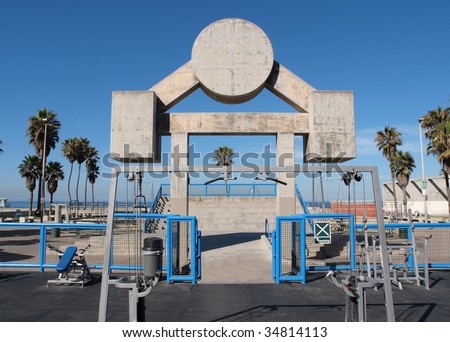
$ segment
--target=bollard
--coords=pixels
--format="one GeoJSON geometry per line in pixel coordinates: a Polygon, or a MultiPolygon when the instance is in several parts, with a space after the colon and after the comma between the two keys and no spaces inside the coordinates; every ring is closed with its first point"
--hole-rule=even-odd
{"type": "MultiPolygon", "coordinates": [[[[60,204],[56,204],[55,207],[55,215],[54,222],[57,223],[61,223],[62,221],[61,217],[62,209],[62,205],[60,204]]],[[[60,237],[60,228],[51,228],[51,236],[54,238],[60,237]]]]}

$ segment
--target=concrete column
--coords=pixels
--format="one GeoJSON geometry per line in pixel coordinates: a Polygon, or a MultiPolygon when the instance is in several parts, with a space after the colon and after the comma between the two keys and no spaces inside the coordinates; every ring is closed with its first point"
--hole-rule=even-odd
{"type": "MultiPolygon", "coordinates": [[[[188,189],[189,181],[188,174],[184,172],[171,172],[170,193],[171,211],[173,214],[188,215],[189,212],[188,207],[189,193],[188,189]]],[[[171,165],[176,168],[179,167],[188,167],[188,133],[181,133],[175,132],[171,134],[171,165]]]]}
{"type": "Polygon", "coordinates": [[[55,216],[54,222],[57,223],[61,223],[62,221],[62,205],[60,204],[56,204],[55,207],[55,216]]]}
{"type": "MultiPolygon", "coordinates": [[[[287,216],[295,214],[296,209],[295,196],[295,176],[293,172],[291,173],[279,173],[277,176],[278,179],[287,183],[287,185],[277,184],[277,216],[287,216]]],[[[295,149],[294,134],[290,133],[277,133],[277,165],[280,167],[289,167],[294,166],[295,158],[295,149]]]]}

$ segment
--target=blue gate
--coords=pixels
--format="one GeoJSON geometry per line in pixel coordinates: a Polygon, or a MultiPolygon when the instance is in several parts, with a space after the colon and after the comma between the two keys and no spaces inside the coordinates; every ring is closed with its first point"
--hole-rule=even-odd
{"type": "Polygon", "coordinates": [[[272,276],[276,283],[291,281],[306,283],[306,271],[322,271],[352,269],[356,269],[356,233],[353,214],[304,214],[276,218],[276,230],[271,233],[272,245],[272,276]],[[317,231],[313,230],[318,227],[317,231]]]}
{"type": "Polygon", "coordinates": [[[197,218],[192,216],[180,217],[168,217],[167,222],[167,283],[189,281],[195,284],[201,277],[201,232],[197,228],[197,218]]]}

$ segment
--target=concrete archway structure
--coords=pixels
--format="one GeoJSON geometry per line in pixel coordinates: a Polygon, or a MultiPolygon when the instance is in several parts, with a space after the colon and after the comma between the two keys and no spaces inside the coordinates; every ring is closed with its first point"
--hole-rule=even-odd
{"type": "MultiPolygon", "coordinates": [[[[237,18],[227,18],[212,23],[199,34],[193,45],[192,59],[148,90],[140,91],[113,92],[112,101],[111,146],[111,157],[125,163],[134,162],[154,163],[160,159],[159,136],[171,134],[172,154],[172,167],[188,168],[188,134],[240,134],[277,135],[277,167],[294,167],[294,135],[302,135],[305,140],[304,162],[339,162],[352,159],[356,157],[353,92],[349,91],[319,91],[275,60],[271,42],[263,30],[251,22],[237,18]],[[291,113],[184,113],[170,114],[169,109],[200,88],[215,101],[231,104],[246,102],[254,98],[265,88],[290,105],[295,110],[291,113]]],[[[188,177],[186,172],[179,172],[174,169],[171,174],[171,193],[172,213],[188,215],[188,177]]],[[[280,188],[277,194],[277,215],[290,215],[295,213],[295,179],[293,173],[284,172],[277,177],[288,185],[280,188]]]]}

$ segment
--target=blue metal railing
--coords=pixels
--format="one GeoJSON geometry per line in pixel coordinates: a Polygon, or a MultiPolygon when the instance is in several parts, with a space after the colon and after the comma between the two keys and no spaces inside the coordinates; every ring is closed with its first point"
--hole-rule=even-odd
{"type": "Polygon", "coordinates": [[[308,206],[301,193],[297,185],[296,186],[296,194],[299,201],[302,207],[305,214],[310,214],[310,212],[308,206]]]}
{"type": "MultiPolygon", "coordinates": [[[[80,230],[93,230],[106,231],[106,224],[80,224],[58,223],[0,223],[0,229],[19,229],[24,230],[39,229],[39,245],[38,262],[5,262],[0,260],[0,267],[29,268],[38,268],[42,273],[45,268],[56,268],[56,264],[47,264],[46,259],[47,230],[54,228],[80,230]]],[[[93,268],[102,268],[102,264],[89,265],[93,268]]]]}
{"type": "MultiPolygon", "coordinates": [[[[308,206],[301,193],[297,185],[296,186],[295,191],[296,189],[296,195],[298,200],[302,207],[305,214],[311,214],[309,210],[308,206]]],[[[308,222],[311,232],[313,232],[314,226],[314,220],[308,220],[308,222]]]]}
{"type": "Polygon", "coordinates": [[[153,200],[151,206],[150,204],[150,208],[149,212],[150,214],[154,214],[159,201],[160,201],[162,192],[162,186],[160,186],[153,200]]]}
{"type": "MultiPolygon", "coordinates": [[[[0,260],[0,267],[15,268],[38,268],[42,272],[47,268],[56,268],[56,263],[48,263],[46,259],[47,257],[46,249],[47,243],[47,235],[48,231],[54,228],[58,228],[62,230],[69,230],[77,232],[83,230],[92,230],[99,231],[102,235],[106,230],[106,224],[97,224],[67,223],[4,223],[0,223],[0,235],[2,230],[10,229],[25,230],[39,230],[39,241],[35,251],[37,250],[37,253],[33,251],[27,250],[27,257],[37,259],[37,261],[27,262],[8,261],[0,260]]],[[[155,214],[141,214],[140,217],[146,219],[167,219],[170,217],[183,218],[177,215],[155,214]]],[[[127,265],[117,264],[113,263],[111,266],[111,270],[134,270],[138,267],[135,265],[127,265]]],[[[115,213],[114,218],[136,218],[136,214],[132,213],[115,213]]],[[[96,269],[103,269],[103,264],[99,263],[90,263],[89,266],[96,269]]],[[[112,255],[114,255],[114,243],[112,246],[112,255]]],[[[64,238],[61,237],[61,241],[64,242],[64,238]]],[[[163,270],[165,270],[167,266],[163,266],[163,270]]],[[[104,253],[103,249],[99,252],[104,253]]]]}

